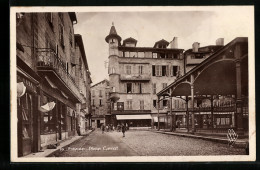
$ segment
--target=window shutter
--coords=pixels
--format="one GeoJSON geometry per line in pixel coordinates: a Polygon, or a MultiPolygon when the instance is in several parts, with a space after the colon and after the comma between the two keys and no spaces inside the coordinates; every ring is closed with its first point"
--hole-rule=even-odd
{"type": "Polygon", "coordinates": [[[159,66],[157,65],[155,65],[155,76],[159,76],[159,66]]]}
{"type": "Polygon", "coordinates": [[[132,83],[132,90],[131,88],[133,94],[134,92],[135,94],[135,83],[132,83]]]}
{"type": "Polygon", "coordinates": [[[127,93],[127,84],[126,83],[122,84],[124,85],[124,92],[127,93]]]}
{"type": "Polygon", "coordinates": [[[144,85],[145,84],[141,83],[141,87],[142,93],[145,93],[145,90],[144,85]]]}
{"type": "Polygon", "coordinates": [[[159,69],[159,76],[162,76],[162,66],[160,64],[159,69]]]}

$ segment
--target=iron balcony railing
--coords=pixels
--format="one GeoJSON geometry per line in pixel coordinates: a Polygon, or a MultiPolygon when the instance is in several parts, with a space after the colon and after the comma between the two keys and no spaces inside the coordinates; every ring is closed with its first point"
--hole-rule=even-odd
{"type": "Polygon", "coordinates": [[[121,74],[120,77],[121,80],[134,80],[132,81],[137,80],[150,81],[151,77],[151,74],[142,74],[134,73],[132,74],[121,74]]]}
{"type": "Polygon", "coordinates": [[[74,79],[67,71],[66,67],[66,63],[59,58],[56,54],[54,50],[50,49],[38,49],[37,52],[37,67],[39,71],[46,68],[47,69],[53,69],[58,75],[74,94],[78,96],[80,95],[80,91],[79,88],[74,79]]]}

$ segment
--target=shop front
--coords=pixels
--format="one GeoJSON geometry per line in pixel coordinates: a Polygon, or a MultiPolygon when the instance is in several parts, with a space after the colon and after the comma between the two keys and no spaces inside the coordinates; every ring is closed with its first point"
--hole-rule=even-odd
{"type": "Polygon", "coordinates": [[[34,79],[19,69],[18,68],[17,77],[17,110],[18,124],[17,128],[18,136],[18,156],[24,156],[37,151],[37,140],[38,140],[36,127],[37,129],[37,121],[38,115],[37,108],[35,107],[37,104],[37,87],[38,82],[34,79]]]}
{"type": "Polygon", "coordinates": [[[151,124],[152,118],[150,114],[145,114],[147,115],[116,115],[116,124],[114,125],[127,124],[129,127],[129,129],[136,129],[143,128],[147,128],[151,127],[151,124]]]}

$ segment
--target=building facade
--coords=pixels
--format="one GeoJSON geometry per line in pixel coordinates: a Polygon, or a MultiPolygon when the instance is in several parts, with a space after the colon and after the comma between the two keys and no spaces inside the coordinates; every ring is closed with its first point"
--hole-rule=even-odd
{"type": "Polygon", "coordinates": [[[192,44],[192,48],[185,51],[184,54],[184,66],[185,64],[184,71],[185,73],[189,71],[193,68],[198,65],[203,61],[209,57],[209,56],[213,54],[222,47],[224,46],[224,39],[222,38],[220,38],[216,40],[216,45],[212,45],[201,47],[199,42],[195,42],[192,44]]]}
{"type": "MultiPolygon", "coordinates": [[[[213,133],[227,133],[228,129],[233,129],[242,136],[248,136],[248,117],[250,113],[248,111],[248,44],[248,37],[237,37],[225,46],[218,44],[215,46],[219,49],[202,61],[181,77],[173,82],[157,94],[159,99],[161,98],[170,91],[169,96],[172,103],[172,107],[168,112],[168,116],[161,116],[165,119],[172,120],[169,127],[162,125],[161,128],[176,130],[185,130],[189,132],[203,132],[207,131],[213,133]],[[223,47],[217,47],[219,45],[223,47]]],[[[193,53],[189,50],[185,52],[187,56],[193,53]]],[[[218,39],[216,43],[223,42],[223,39],[218,39]]]]}
{"type": "Polygon", "coordinates": [[[119,123],[127,123],[131,128],[136,127],[147,127],[156,126],[158,107],[161,114],[166,114],[169,106],[168,100],[161,100],[158,105],[156,93],[158,92],[168,85],[178,77],[184,74],[183,49],[179,49],[177,37],[174,37],[172,41],[168,42],[165,40],[161,40],[156,42],[153,47],[137,47],[137,40],[131,37],[124,40],[121,45],[121,38],[116,31],[115,26],[112,26],[108,35],[105,39],[109,46],[109,63],[108,70],[110,86],[110,95],[112,110],[110,117],[106,120],[115,125],[119,123]]]}
{"type": "Polygon", "coordinates": [[[102,124],[105,124],[105,116],[110,113],[109,94],[109,81],[105,79],[105,80],[102,81],[95,84],[96,85],[91,86],[91,98],[92,116],[91,118],[92,122],[92,128],[100,128],[102,124]]]}
{"type": "Polygon", "coordinates": [[[16,18],[16,40],[17,92],[18,146],[18,156],[24,156],[33,152],[37,152],[46,148],[52,145],[56,145],[61,141],[77,134],[84,133],[85,129],[85,115],[89,113],[87,105],[90,93],[89,88],[91,81],[87,63],[81,38],[78,34],[74,36],[74,30],[73,26],[77,23],[76,13],[68,12],[70,13],[17,13],[16,18]],[[82,80],[79,76],[83,76],[82,80]]]}

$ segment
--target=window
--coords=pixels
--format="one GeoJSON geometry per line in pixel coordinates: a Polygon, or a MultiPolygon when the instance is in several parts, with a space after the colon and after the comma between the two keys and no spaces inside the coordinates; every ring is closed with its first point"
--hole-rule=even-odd
{"type": "Polygon", "coordinates": [[[176,59],[178,59],[178,54],[173,54],[173,58],[176,59]]]}
{"type": "Polygon", "coordinates": [[[138,68],[139,72],[139,75],[142,75],[143,73],[143,65],[138,66],[139,70],[138,68]]]}
{"type": "Polygon", "coordinates": [[[22,96],[22,97],[17,100],[19,100],[18,105],[19,105],[18,110],[18,116],[20,117],[19,120],[21,120],[22,126],[22,137],[25,138],[30,138],[31,136],[31,126],[30,126],[32,118],[32,96],[30,94],[26,93],[22,96]]]}
{"type": "Polygon", "coordinates": [[[144,100],[140,100],[140,110],[144,110],[144,100]]]}
{"type": "Polygon", "coordinates": [[[130,110],[132,109],[132,100],[127,100],[127,109],[130,110]]]}
{"type": "Polygon", "coordinates": [[[142,83],[140,83],[138,84],[139,88],[139,93],[144,93],[144,84],[142,83]]]}
{"type": "Polygon", "coordinates": [[[162,67],[158,65],[155,65],[155,75],[157,76],[161,76],[162,72],[162,67]]]}
{"type": "Polygon", "coordinates": [[[166,58],[166,54],[164,53],[160,53],[160,58],[164,58],[162,59],[166,58]]]}
{"type": "Polygon", "coordinates": [[[59,41],[62,47],[64,48],[65,47],[64,42],[64,28],[62,24],[59,24],[59,41]]]}
{"type": "Polygon", "coordinates": [[[167,101],[169,100],[163,100],[163,107],[165,107],[169,104],[168,103],[167,101]]]}
{"type": "Polygon", "coordinates": [[[153,100],[153,107],[156,108],[157,106],[157,100],[153,100]]]}
{"type": "MultiPolygon", "coordinates": [[[[55,133],[56,129],[56,110],[55,108],[51,110],[51,111],[43,113],[42,120],[41,128],[41,132],[42,134],[49,133],[55,133]]],[[[43,96],[41,100],[42,100],[42,105],[44,105],[48,103],[49,102],[50,102],[54,101],[50,98],[44,95],[43,96]]],[[[56,106],[54,107],[58,107],[60,109],[58,105],[56,106]]]]}
{"type": "Polygon", "coordinates": [[[163,89],[167,87],[167,83],[162,83],[162,85],[163,89]]]}
{"type": "Polygon", "coordinates": [[[152,65],[152,76],[156,76],[155,71],[155,65],[152,65]]]}
{"type": "Polygon", "coordinates": [[[173,76],[177,76],[178,68],[178,66],[172,66],[172,74],[173,76]]]}
{"type": "Polygon", "coordinates": [[[155,58],[157,58],[157,53],[152,53],[152,57],[155,58]]]}
{"type": "Polygon", "coordinates": [[[131,66],[128,65],[124,68],[126,68],[126,74],[129,75],[131,74],[131,66]]]}
{"type": "Polygon", "coordinates": [[[102,106],[102,99],[99,99],[99,105],[102,106]]]}
{"type": "Polygon", "coordinates": [[[92,105],[95,106],[95,100],[93,98],[92,103],[92,105]]]}
{"type": "Polygon", "coordinates": [[[166,66],[162,66],[162,76],[166,76],[166,66]]]}
{"type": "Polygon", "coordinates": [[[115,72],[115,68],[113,66],[111,69],[111,73],[114,74],[115,72]]]}
{"type": "Polygon", "coordinates": [[[102,90],[99,90],[99,97],[102,97],[102,90]]]}
{"type": "Polygon", "coordinates": [[[132,93],[132,83],[127,83],[126,86],[127,89],[126,90],[127,93],[132,93]]]}
{"type": "Polygon", "coordinates": [[[156,83],[153,83],[153,94],[156,94],[156,83]]]}

